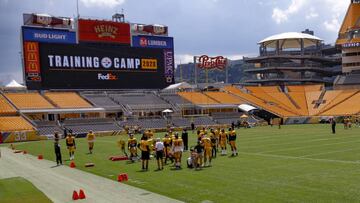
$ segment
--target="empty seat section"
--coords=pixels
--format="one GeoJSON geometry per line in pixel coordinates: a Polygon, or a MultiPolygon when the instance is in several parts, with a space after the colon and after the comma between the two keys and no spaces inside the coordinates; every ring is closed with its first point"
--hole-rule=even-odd
{"type": "Polygon", "coordinates": [[[173,118],[171,121],[174,126],[181,127],[190,127],[191,125],[191,123],[188,119],[184,118],[173,118]]]}
{"type": "Polygon", "coordinates": [[[0,115],[14,115],[16,113],[16,109],[14,109],[8,101],[1,95],[0,96],[0,115]]]}
{"type": "Polygon", "coordinates": [[[319,105],[318,109],[320,110],[328,104],[332,102],[338,95],[342,93],[342,90],[328,90],[330,91],[326,91],[324,95],[322,100],[324,101],[319,105]]]}
{"type": "MultiPolygon", "coordinates": [[[[359,91],[357,90],[344,90],[336,96],[333,100],[328,103],[320,110],[319,115],[322,115],[323,113],[323,112],[327,111],[341,103],[346,100],[350,99],[353,103],[357,103],[359,101],[353,100],[352,96],[356,94],[359,91]]],[[[349,106],[350,109],[353,106],[349,106]]]]}
{"type": "Polygon", "coordinates": [[[309,114],[307,106],[307,102],[305,94],[305,92],[288,92],[289,95],[298,106],[300,109],[297,110],[299,111],[301,116],[307,116],[309,114]]]}
{"type": "Polygon", "coordinates": [[[5,94],[8,99],[10,99],[13,104],[19,109],[50,109],[55,107],[43,97],[43,96],[36,92],[31,92],[33,93],[7,93],[5,94]]]}
{"type": "Polygon", "coordinates": [[[264,92],[269,93],[276,93],[280,92],[279,89],[279,87],[277,86],[261,86],[260,89],[262,89],[264,92]]]}
{"type": "Polygon", "coordinates": [[[296,86],[287,86],[288,91],[291,92],[305,92],[304,86],[294,85],[296,86]]]}
{"type": "MultiPolygon", "coordinates": [[[[251,91],[252,91],[252,95],[253,95],[264,101],[273,103],[280,107],[285,109],[290,112],[292,112],[293,115],[301,115],[301,110],[298,110],[291,102],[284,93],[276,92],[270,92],[266,93],[261,87],[248,87],[247,89],[251,91]],[[278,97],[274,96],[277,95],[278,97]]],[[[266,90],[269,91],[272,89],[268,87],[266,90]]]]}
{"type": "Polygon", "coordinates": [[[245,103],[244,101],[239,98],[224,92],[205,92],[206,95],[217,101],[222,104],[241,104],[245,103]]]}
{"type": "Polygon", "coordinates": [[[33,126],[30,123],[20,116],[3,116],[5,117],[0,117],[0,131],[21,131],[30,130],[34,130],[33,126]]]}
{"type": "Polygon", "coordinates": [[[187,105],[191,105],[192,103],[186,99],[182,97],[177,94],[173,93],[175,94],[161,94],[161,97],[165,100],[173,104],[174,104],[182,106],[187,105]]]}
{"type": "Polygon", "coordinates": [[[203,116],[205,117],[194,117],[192,120],[192,121],[195,125],[196,126],[205,126],[210,125],[214,125],[218,124],[209,117],[203,116]]]}
{"type": "MultiPolygon", "coordinates": [[[[281,116],[295,116],[298,114],[289,111],[284,108],[280,108],[278,105],[278,104],[267,101],[269,100],[259,98],[258,95],[254,95],[250,93],[245,93],[239,89],[235,87],[231,86],[228,86],[224,88],[224,89],[238,96],[242,99],[249,102],[250,104],[254,104],[259,107],[264,109],[274,114],[281,116]]],[[[261,91],[264,94],[261,89],[258,91],[261,95],[261,91]]]]}
{"type": "Polygon", "coordinates": [[[199,92],[179,92],[178,94],[184,98],[195,104],[204,105],[219,104],[218,102],[207,96],[206,95],[199,92]]]}
{"type": "Polygon", "coordinates": [[[317,114],[319,112],[320,108],[314,108],[316,103],[318,100],[321,94],[321,91],[313,91],[309,92],[306,92],[306,97],[307,101],[308,111],[310,116],[317,114]]]}
{"type": "Polygon", "coordinates": [[[122,94],[118,93],[120,94],[110,94],[109,96],[119,103],[127,106],[131,109],[133,110],[154,109],[160,110],[161,109],[171,108],[171,105],[167,103],[163,100],[157,96],[151,93],[147,93],[141,94],[142,93],[132,94],[128,94],[126,93],[122,94]]]}
{"type": "Polygon", "coordinates": [[[77,93],[73,92],[46,92],[44,95],[60,108],[88,108],[92,107],[89,103],[79,96],[77,93]]]}
{"type": "Polygon", "coordinates": [[[85,94],[81,96],[85,97],[88,101],[90,101],[94,106],[99,107],[108,108],[112,108],[121,107],[107,96],[108,95],[102,94],[85,94]]]}
{"type": "Polygon", "coordinates": [[[360,112],[360,101],[360,93],[358,93],[354,95],[354,94],[347,99],[340,103],[332,107],[328,110],[322,113],[322,115],[330,116],[334,116],[351,115],[356,114],[360,112]]]}
{"type": "Polygon", "coordinates": [[[323,85],[306,85],[305,84],[304,89],[306,92],[313,91],[321,91],[323,87],[323,85]]]}

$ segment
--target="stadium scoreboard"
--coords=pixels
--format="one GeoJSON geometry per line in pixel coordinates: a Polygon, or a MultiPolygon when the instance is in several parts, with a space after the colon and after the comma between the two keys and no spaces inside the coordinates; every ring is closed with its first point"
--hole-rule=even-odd
{"type": "MultiPolygon", "coordinates": [[[[38,16],[34,14],[24,14],[24,26],[22,26],[22,40],[24,63],[24,79],[29,90],[64,89],[162,89],[174,83],[174,57],[173,38],[167,36],[167,28],[162,30],[161,35],[157,36],[132,29],[130,24],[121,22],[81,19],[77,21],[77,29],[72,26],[73,21],[66,18],[46,16],[38,16]]],[[[153,30],[148,28],[149,32],[153,30]]]]}

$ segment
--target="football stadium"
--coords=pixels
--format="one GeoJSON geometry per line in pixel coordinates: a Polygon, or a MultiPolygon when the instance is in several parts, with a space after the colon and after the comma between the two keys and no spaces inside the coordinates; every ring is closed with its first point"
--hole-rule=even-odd
{"type": "Polygon", "coordinates": [[[171,28],[165,25],[127,22],[123,14],[116,14],[109,19],[59,17],[45,14],[24,13],[20,39],[21,43],[23,84],[14,81],[0,88],[0,202],[246,202],[360,202],[360,1],[352,0],[342,22],[336,42],[327,44],[311,30],[300,32],[286,32],[273,35],[253,43],[259,48],[258,57],[244,57],[240,62],[248,67],[243,72],[247,77],[240,81],[232,81],[229,76],[238,63],[225,57],[204,55],[194,56],[193,63],[176,65],[174,46],[177,37],[168,35],[171,28]],[[212,79],[215,74],[222,82],[212,79]]]}

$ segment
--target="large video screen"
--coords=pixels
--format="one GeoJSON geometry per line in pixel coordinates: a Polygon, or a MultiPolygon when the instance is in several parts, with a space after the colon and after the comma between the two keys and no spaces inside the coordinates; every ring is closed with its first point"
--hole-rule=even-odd
{"type": "MultiPolygon", "coordinates": [[[[82,44],[55,44],[39,43],[40,64],[41,74],[41,89],[161,89],[173,83],[173,51],[164,49],[102,46],[100,43],[98,46],[82,44]]],[[[28,88],[33,89],[40,87],[28,88]]]]}

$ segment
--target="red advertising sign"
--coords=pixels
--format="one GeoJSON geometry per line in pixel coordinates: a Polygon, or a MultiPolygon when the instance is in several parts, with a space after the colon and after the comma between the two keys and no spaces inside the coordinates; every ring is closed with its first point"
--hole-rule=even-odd
{"type": "Polygon", "coordinates": [[[40,66],[39,51],[39,47],[38,42],[24,42],[24,53],[25,71],[27,73],[35,73],[39,74],[40,72],[40,66]]]}
{"type": "Polygon", "coordinates": [[[130,33],[130,25],[127,23],[116,22],[108,21],[90,20],[78,19],[78,29],[79,41],[98,42],[110,42],[115,43],[130,44],[131,40],[130,33]]]}
{"type": "Polygon", "coordinates": [[[198,67],[200,68],[207,69],[212,69],[216,68],[221,69],[226,69],[227,59],[222,56],[210,57],[206,55],[203,55],[198,58],[199,65],[198,63],[198,67]]]}

